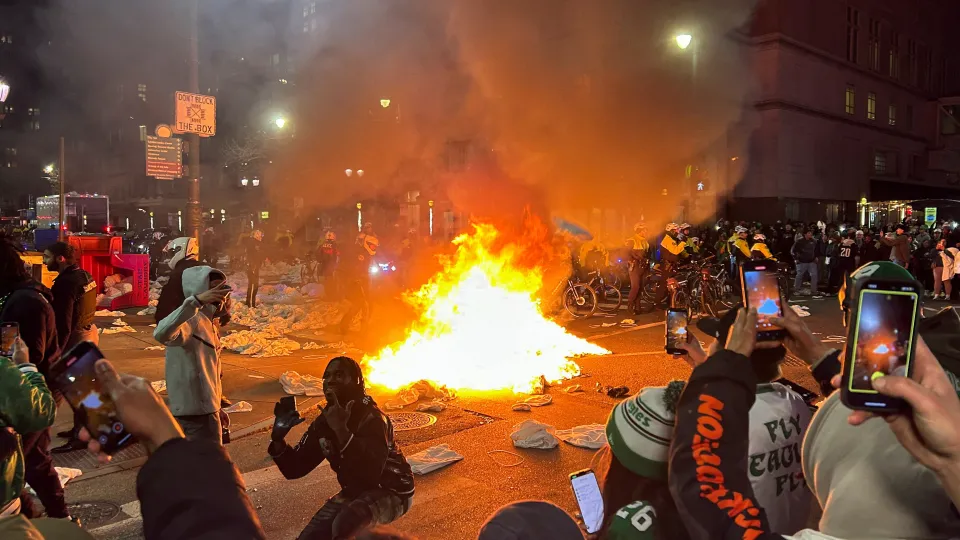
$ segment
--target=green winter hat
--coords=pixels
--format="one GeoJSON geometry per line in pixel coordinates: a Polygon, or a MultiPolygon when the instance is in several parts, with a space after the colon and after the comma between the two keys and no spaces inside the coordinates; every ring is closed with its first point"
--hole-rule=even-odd
{"type": "Polygon", "coordinates": [[[843,315],[843,320],[845,327],[848,322],[851,310],[851,300],[858,297],[860,286],[868,279],[892,279],[916,281],[912,274],[903,267],[890,261],[875,261],[864,265],[848,275],[838,294],[838,298],[843,315]]]}
{"type": "Polygon", "coordinates": [[[606,434],[608,443],[615,458],[629,470],[640,476],[657,479],[665,479],[667,475],[668,450],[673,436],[676,405],[685,383],[681,381],[673,381],[665,387],[646,387],[639,393],[615,406],[606,424],[606,434]]]}

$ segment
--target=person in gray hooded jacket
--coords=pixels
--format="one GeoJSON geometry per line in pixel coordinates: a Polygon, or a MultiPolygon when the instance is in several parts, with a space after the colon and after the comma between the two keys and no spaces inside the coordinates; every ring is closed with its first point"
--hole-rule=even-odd
{"type": "Polygon", "coordinates": [[[223,423],[228,421],[221,409],[220,354],[221,347],[218,327],[214,320],[229,311],[229,294],[232,290],[226,285],[224,274],[207,266],[196,266],[183,270],[182,283],[185,299],[177,309],[158,322],[153,338],[166,346],[165,361],[165,374],[170,409],[189,439],[206,439],[221,444],[223,423]]]}

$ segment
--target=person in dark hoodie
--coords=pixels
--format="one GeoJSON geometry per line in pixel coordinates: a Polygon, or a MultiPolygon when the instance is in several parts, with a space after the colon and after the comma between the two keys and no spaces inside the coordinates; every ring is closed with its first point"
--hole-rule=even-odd
{"type": "MultiPolygon", "coordinates": [[[[8,241],[0,241],[0,322],[18,322],[21,338],[27,345],[29,352],[29,360],[45,377],[49,377],[51,365],[59,358],[59,348],[54,311],[51,304],[52,295],[46,287],[32,279],[20,257],[20,247],[8,241]]],[[[25,479],[37,494],[50,517],[69,518],[62,485],[54,468],[49,450],[51,431],[49,427],[38,432],[22,434],[22,445],[25,456],[25,479]]],[[[39,513],[29,496],[21,496],[22,513],[29,517],[38,517],[39,513]]],[[[62,396],[53,388],[54,395],[58,400],[62,396]]]]}
{"type": "Polygon", "coordinates": [[[325,460],[329,461],[331,468],[336,472],[341,491],[329,499],[313,517],[298,538],[305,540],[347,539],[353,537],[357,532],[370,525],[390,523],[405,514],[411,508],[414,486],[412,470],[395,442],[392,422],[365,392],[363,376],[358,362],[348,357],[336,357],[329,362],[323,375],[323,390],[328,402],[295,447],[283,441],[288,432],[303,420],[295,409],[286,409],[279,402],[275,408],[275,421],[268,450],[284,477],[294,479],[307,475],[325,460]]]}

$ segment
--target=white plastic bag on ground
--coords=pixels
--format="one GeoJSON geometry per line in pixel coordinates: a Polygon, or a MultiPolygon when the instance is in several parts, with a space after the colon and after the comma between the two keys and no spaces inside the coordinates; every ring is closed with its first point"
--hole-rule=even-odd
{"type": "Polygon", "coordinates": [[[517,403],[512,406],[512,410],[518,412],[529,412],[533,409],[532,408],[529,404],[521,403],[517,403]]]}
{"type": "Polygon", "coordinates": [[[415,454],[407,456],[407,461],[410,465],[413,473],[423,475],[447,466],[463,459],[463,456],[457,453],[450,448],[448,444],[441,444],[426,449],[415,454]]]}
{"type": "Polygon", "coordinates": [[[82,470],[74,468],[58,467],[54,467],[58,475],[61,485],[65,485],[71,480],[81,475],[82,475],[82,470]]]}
{"type": "Polygon", "coordinates": [[[558,439],[554,436],[555,428],[552,426],[530,419],[532,420],[525,420],[515,425],[510,436],[515,447],[533,449],[551,449],[557,447],[559,443],[558,439]]]}
{"type": "Polygon", "coordinates": [[[153,346],[149,346],[144,348],[144,350],[151,351],[165,351],[166,347],[162,345],[157,345],[153,346]]]}
{"type": "Polygon", "coordinates": [[[446,406],[443,402],[437,401],[432,401],[434,402],[422,403],[417,406],[416,410],[422,412],[441,412],[445,410],[446,406]]]}
{"type": "Polygon", "coordinates": [[[792,310],[800,317],[806,317],[810,316],[809,308],[807,306],[797,305],[791,305],[792,310]]]}
{"type": "Polygon", "coordinates": [[[301,375],[295,371],[287,371],[280,375],[279,381],[283,388],[285,393],[293,395],[323,396],[322,383],[322,379],[311,375],[301,375]]]}
{"type": "Polygon", "coordinates": [[[386,409],[391,410],[399,409],[416,402],[419,400],[419,394],[417,390],[413,388],[407,388],[402,390],[393,398],[387,401],[385,404],[386,409]]]}
{"type": "Polygon", "coordinates": [[[153,381],[150,383],[152,387],[157,393],[161,393],[166,391],[166,380],[159,380],[157,381],[153,381]]]}
{"type": "Polygon", "coordinates": [[[253,411],[253,406],[249,402],[245,401],[240,401],[235,403],[224,409],[225,412],[230,413],[238,413],[249,412],[253,411]]]}
{"type": "Polygon", "coordinates": [[[555,435],[561,440],[575,446],[591,449],[600,449],[608,442],[605,433],[605,426],[602,424],[589,424],[587,425],[578,426],[565,430],[556,430],[555,435]]]}
{"type": "Polygon", "coordinates": [[[123,317],[127,315],[122,312],[118,311],[102,310],[97,310],[94,314],[95,317],[123,317]]]}
{"type": "Polygon", "coordinates": [[[518,403],[526,404],[534,407],[540,407],[548,405],[552,403],[552,396],[548,394],[542,394],[529,397],[518,403]]]}

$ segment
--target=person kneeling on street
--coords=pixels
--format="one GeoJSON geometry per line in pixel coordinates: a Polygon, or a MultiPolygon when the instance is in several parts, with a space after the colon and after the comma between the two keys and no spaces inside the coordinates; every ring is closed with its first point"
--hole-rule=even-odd
{"type": "Polygon", "coordinates": [[[405,514],[411,506],[414,486],[411,468],[395,443],[393,427],[389,419],[365,392],[364,381],[359,364],[349,357],[336,357],[329,362],[323,375],[323,390],[328,402],[294,448],[283,441],[288,432],[303,420],[295,409],[291,410],[278,403],[275,408],[275,421],[268,450],[283,475],[289,479],[300,478],[308,474],[326,459],[337,475],[342,490],[326,502],[310,521],[299,537],[304,540],[352,538],[357,532],[371,525],[390,523],[405,514]]]}

